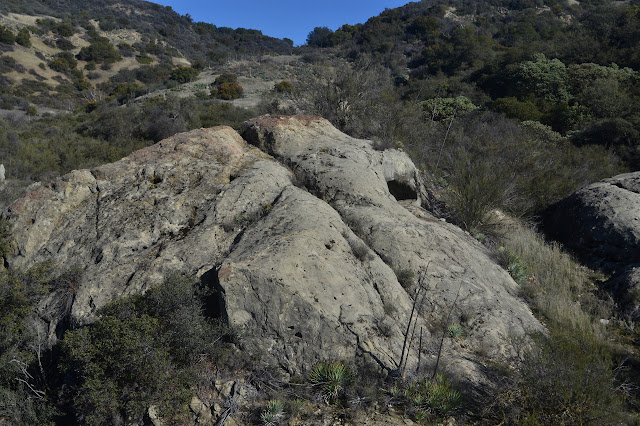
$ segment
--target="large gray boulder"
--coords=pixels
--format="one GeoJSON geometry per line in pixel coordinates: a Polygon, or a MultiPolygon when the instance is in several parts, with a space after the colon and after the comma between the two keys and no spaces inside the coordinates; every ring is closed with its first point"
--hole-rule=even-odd
{"type": "MultiPolygon", "coordinates": [[[[484,364],[489,360],[510,361],[517,356],[527,335],[543,329],[518,294],[518,285],[490,258],[484,247],[457,227],[437,219],[421,207],[427,200],[417,170],[406,154],[396,150],[376,151],[371,142],[348,137],[318,117],[266,117],[247,122],[242,135],[227,127],[197,130],[174,136],[113,163],[91,170],[75,171],[41,187],[11,205],[3,215],[12,225],[15,253],[5,260],[9,267],[26,267],[49,259],[61,265],[79,267],[83,272],[69,311],[73,321],[81,324],[95,320],[99,308],[119,297],[144,291],[174,271],[197,276],[218,291],[213,311],[240,330],[245,349],[291,374],[303,372],[322,359],[354,360],[358,357],[388,371],[398,370],[404,346],[408,371],[433,369],[441,339],[445,335],[440,367],[471,385],[491,384],[484,364]],[[459,324],[465,334],[455,339],[448,338],[447,326],[459,324]],[[416,315],[406,342],[404,337],[414,307],[416,315]]],[[[50,337],[53,342],[58,318],[48,317],[50,337]]]]}
{"type": "Polygon", "coordinates": [[[624,310],[636,320],[640,318],[640,171],[620,175],[598,182],[577,191],[567,198],[553,205],[545,216],[544,225],[548,234],[572,250],[582,262],[595,269],[600,269],[611,276],[608,285],[615,298],[620,302],[624,310]]]}

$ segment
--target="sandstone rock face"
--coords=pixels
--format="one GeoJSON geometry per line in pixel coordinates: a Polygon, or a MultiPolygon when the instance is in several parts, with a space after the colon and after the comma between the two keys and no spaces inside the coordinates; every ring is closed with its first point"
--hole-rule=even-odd
{"type": "MultiPolygon", "coordinates": [[[[472,385],[489,383],[482,363],[489,359],[509,360],[520,349],[512,343],[542,328],[518,296],[517,284],[491,260],[483,247],[461,230],[430,215],[421,205],[428,203],[415,166],[405,154],[397,150],[375,151],[371,142],[349,138],[318,117],[265,117],[246,123],[242,137],[229,127],[196,130],[178,135],[134,153],[120,161],[91,170],[73,172],[37,189],[11,205],[4,215],[12,225],[16,253],[5,261],[12,267],[24,267],[46,260],[83,269],[83,275],[70,312],[75,322],[92,322],[98,308],[121,296],[145,291],[173,271],[196,275],[219,291],[216,311],[241,331],[244,348],[291,373],[301,373],[323,359],[352,361],[358,356],[391,372],[399,367],[403,345],[408,353],[407,371],[416,371],[419,349],[422,369],[433,369],[441,337],[446,336],[440,366],[472,385]],[[418,281],[398,283],[400,273],[422,277],[423,290],[417,292],[418,281]],[[448,338],[447,326],[459,323],[465,334],[457,339],[448,338]],[[417,294],[416,321],[411,324],[407,345],[404,337],[417,294]]],[[[51,339],[55,339],[56,319],[50,319],[51,339]]]]}
{"type": "Polygon", "coordinates": [[[620,175],[600,181],[578,191],[551,207],[545,219],[545,227],[550,236],[560,241],[573,251],[586,264],[593,268],[600,269],[613,276],[609,283],[613,293],[635,320],[640,319],[640,246],[640,171],[620,175]]]}

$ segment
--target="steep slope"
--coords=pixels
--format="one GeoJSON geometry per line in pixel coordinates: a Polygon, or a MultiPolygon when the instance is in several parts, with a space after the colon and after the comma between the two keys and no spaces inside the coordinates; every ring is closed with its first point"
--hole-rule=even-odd
{"type": "Polygon", "coordinates": [[[53,342],[66,313],[60,306],[69,306],[72,322],[83,323],[94,321],[96,309],[119,297],[145,291],[173,271],[197,275],[217,292],[210,310],[242,331],[243,345],[250,352],[292,374],[303,372],[322,359],[364,360],[390,372],[402,369],[405,354],[407,369],[434,369],[440,345],[450,325],[459,325],[464,334],[456,339],[446,339],[439,367],[474,387],[491,384],[484,363],[490,360],[511,361],[522,348],[514,344],[529,333],[543,330],[524,302],[517,297],[518,286],[488,255],[482,246],[458,228],[436,219],[420,207],[423,189],[412,161],[400,150],[375,151],[369,141],[349,138],[318,117],[266,117],[245,124],[244,138],[272,154],[275,158],[250,145],[229,127],[202,129],[174,136],[117,162],[90,170],[75,171],[35,190],[9,207],[3,216],[10,221],[14,238],[14,254],[5,259],[9,267],[24,267],[48,260],[64,265],[76,265],[84,271],[75,295],[53,294],[42,302],[41,312],[54,312],[45,318],[53,342]],[[397,279],[412,274],[420,280],[397,279]]]}

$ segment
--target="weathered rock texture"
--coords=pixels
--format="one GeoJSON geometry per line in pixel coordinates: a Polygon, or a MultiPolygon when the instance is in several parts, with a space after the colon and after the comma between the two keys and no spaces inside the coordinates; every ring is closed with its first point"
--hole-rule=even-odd
{"type": "MultiPolygon", "coordinates": [[[[375,151],[369,141],[353,139],[339,132],[325,120],[315,117],[263,117],[246,124],[243,134],[253,147],[229,127],[196,130],[175,136],[132,154],[123,160],[91,170],[75,171],[41,187],[13,204],[5,213],[13,227],[16,253],[5,261],[12,267],[25,267],[48,259],[84,270],[70,314],[76,322],[93,321],[97,309],[116,298],[148,289],[173,271],[197,275],[218,290],[217,312],[241,330],[245,347],[291,373],[302,372],[322,359],[352,360],[358,355],[390,371],[398,368],[417,283],[401,286],[393,270],[423,275],[425,288],[417,306],[419,321],[413,326],[408,365],[412,372],[417,365],[418,335],[422,329],[422,368],[433,368],[439,341],[449,324],[461,324],[465,336],[445,341],[441,365],[472,385],[488,382],[483,364],[488,359],[509,359],[520,349],[512,344],[528,333],[542,329],[525,304],[517,297],[518,287],[508,274],[491,260],[483,247],[461,230],[435,218],[419,206],[425,195],[414,165],[404,153],[395,150],[375,151]]],[[[51,337],[55,339],[56,318],[50,323],[51,337]]]]}
{"type": "Polygon", "coordinates": [[[616,176],[593,184],[578,191],[551,207],[545,218],[545,229],[551,237],[560,241],[574,252],[584,263],[593,268],[602,270],[612,276],[608,283],[613,294],[621,303],[624,309],[636,320],[640,319],[640,171],[616,176]]]}

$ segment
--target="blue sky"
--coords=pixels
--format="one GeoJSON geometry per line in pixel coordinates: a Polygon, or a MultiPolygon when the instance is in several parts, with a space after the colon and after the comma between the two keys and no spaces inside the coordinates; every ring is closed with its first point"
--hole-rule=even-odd
{"type": "Polygon", "coordinates": [[[314,1],[298,0],[156,0],[152,2],[171,7],[181,15],[190,14],[194,21],[203,21],[219,26],[235,28],[241,27],[260,30],[266,35],[281,38],[291,38],[296,45],[305,44],[308,33],[314,28],[325,26],[334,30],[345,24],[365,23],[368,18],[377,15],[386,8],[394,8],[406,4],[410,0],[318,0],[314,1]]]}

